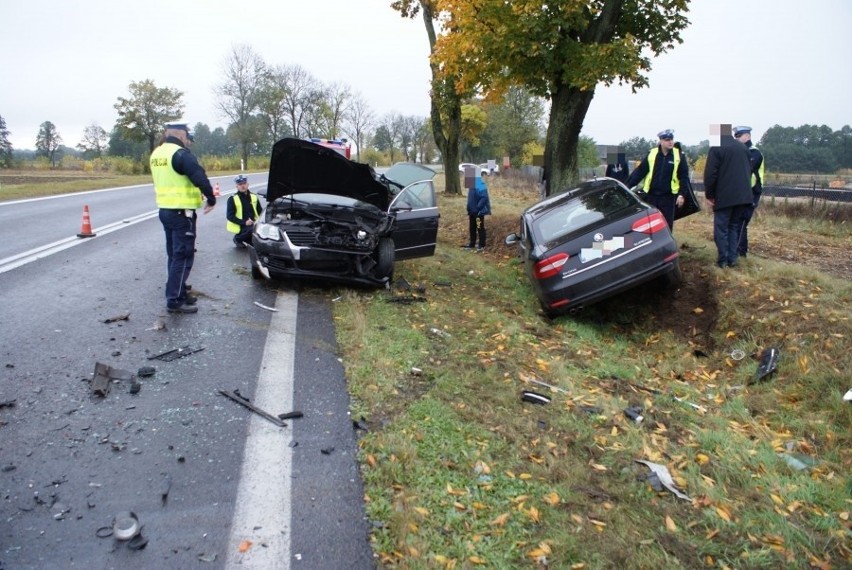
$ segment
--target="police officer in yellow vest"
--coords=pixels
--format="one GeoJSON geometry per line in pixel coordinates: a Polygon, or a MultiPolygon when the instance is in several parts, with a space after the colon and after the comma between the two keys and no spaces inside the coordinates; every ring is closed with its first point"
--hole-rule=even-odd
{"type": "Polygon", "coordinates": [[[234,179],[238,191],[228,198],[226,215],[227,219],[226,229],[236,235],[232,238],[235,246],[245,248],[247,244],[251,242],[252,229],[262,210],[257,195],[250,191],[247,178],[241,174],[234,179]]]}
{"type": "Polygon", "coordinates": [[[662,213],[671,229],[673,229],[675,209],[683,206],[685,199],[683,192],[689,183],[688,176],[688,166],[684,156],[679,149],[674,148],[674,137],[672,129],[667,129],[658,133],[659,143],[657,147],[651,149],[648,154],[631,174],[626,184],[630,188],[643,181],[642,189],[645,193],[643,200],[656,208],[662,213]]]}
{"type": "Polygon", "coordinates": [[[160,220],[165,230],[168,274],[165,292],[167,311],[173,313],[197,313],[196,298],[187,292],[186,281],[194,263],[197,215],[196,211],[206,198],[203,213],[208,214],[217,202],[210,182],[196,158],[188,149],[193,139],[187,123],[166,123],[162,143],[151,154],[150,163],[160,220]]]}
{"type": "Polygon", "coordinates": [[[738,245],[738,255],[741,257],[747,257],[748,249],[748,235],[747,228],[761,197],[765,172],[764,158],[760,150],[751,142],[751,127],[745,126],[738,126],[733,128],[733,134],[735,139],[744,144],[749,150],[749,154],[752,173],[751,181],[753,201],[751,205],[747,207],[743,217],[743,221],[740,233],[738,245]]]}

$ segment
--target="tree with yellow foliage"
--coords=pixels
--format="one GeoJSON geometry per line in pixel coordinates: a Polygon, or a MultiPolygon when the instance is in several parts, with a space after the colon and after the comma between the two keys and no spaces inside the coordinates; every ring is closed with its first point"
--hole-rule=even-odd
{"type": "Polygon", "coordinates": [[[557,192],[578,181],[578,137],[597,85],[630,84],[634,90],[648,85],[647,73],[651,68],[650,56],[656,56],[681,43],[680,33],[689,23],[686,17],[689,0],[432,0],[421,0],[420,6],[428,5],[442,32],[435,40],[431,61],[434,76],[440,81],[453,83],[457,96],[464,98],[476,95],[496,101],[511,85],[523,86],[535,94],[550,99],[551,107],[545,144],[544,163],[547,195],[557,192]]]}

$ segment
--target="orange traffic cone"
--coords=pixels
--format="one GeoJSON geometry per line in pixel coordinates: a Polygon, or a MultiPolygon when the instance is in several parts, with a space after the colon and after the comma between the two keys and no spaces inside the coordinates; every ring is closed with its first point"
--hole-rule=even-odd
{"type": "Polygon", "coordinates": [[[219,183],[217,182],[215,183],[214,184],[213,193],[215,197],[219,197],[220,195],[220,190],[219,183]]]}
{"type": "Polygon", "coordinates": [[[88,205],[84,205],[83,210],[82,228],[80,233],[77,234],[78,237],[83,238],[92,237],[97,236],[92,230],[88,205]]]}

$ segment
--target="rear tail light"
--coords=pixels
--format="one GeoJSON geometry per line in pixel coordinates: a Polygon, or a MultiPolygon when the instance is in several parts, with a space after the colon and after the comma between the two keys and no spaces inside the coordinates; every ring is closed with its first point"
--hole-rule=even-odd
{"type": "Polygon", "coordinates": [[[636,221],[632,227],[632,231],[641,233],[652,234],[662,230],[668,227],[664,217],[660,212],[656,211],[651,213],[646,217],[636,221]]]}
{"type": "Polygon", "coordinates": [[[558,274],[569,259],[569,255],[565,253],[560,253],[546,258],[540,261],[535,264],[534,274],[537,279],[545,279],[558,274]]]}

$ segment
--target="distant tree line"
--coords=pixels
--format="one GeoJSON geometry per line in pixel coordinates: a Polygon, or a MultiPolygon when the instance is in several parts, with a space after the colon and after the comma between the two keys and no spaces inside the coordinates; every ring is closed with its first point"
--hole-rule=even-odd
{"type": "MultiPolygon", "coordinates": [[[[852,168],[852,127],[847,125],[836,131],[825,125],[806,125],[796,127],[783,127],[777,124],[767,130],[756,144],[765,155],[768,169],[776,173],[806,173],[833,174],[839,170],[852,168]]],[[[641,160],[651,148],[658,144],[658,140],[636,137],[622,142],[619,145],[625,153],[628,160],[635,161],[641,160]]],[[[707,155],[709,147],[709,140],[705,140],[696,145],[683,147],[691,161],[697,161],[707,155]]]]}

